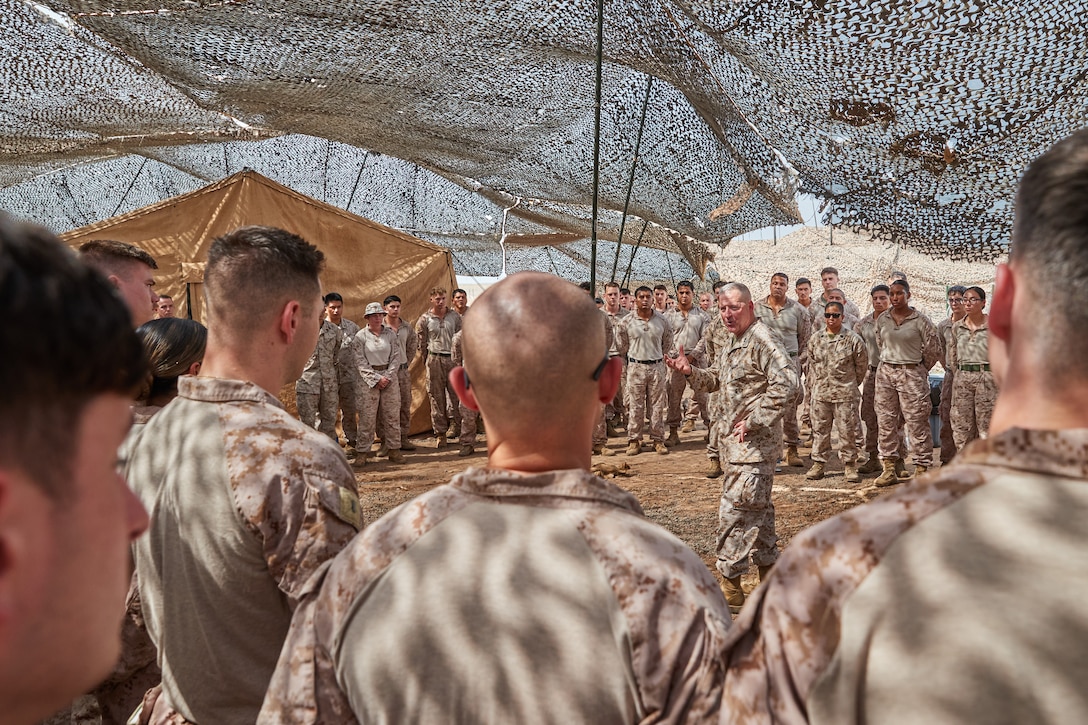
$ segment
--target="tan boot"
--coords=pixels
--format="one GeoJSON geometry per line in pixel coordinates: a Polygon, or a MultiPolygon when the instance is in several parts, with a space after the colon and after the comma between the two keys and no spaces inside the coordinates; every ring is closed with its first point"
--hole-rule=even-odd
{"type": "Polygon", "coordinates": [[[710,465],[707,474],[706,473],[707,478],[714,479],[723,475],[723,470],[721,467],[719,459],[715,458],[710,458],[710,465]]]}
{"type": "Polygon", "coordinates": [[[451,423],[446,433],[446,437],[449,439],[454,439],[459,437],[461,432],[460,424],[456,423],[451,423]]]}
{"type": "Polygon", "coordinates": [[[860,482],[861,478],[857,467],[851,464],[844,465],[844,477],[847,482],[851,482],[853,483],[860,482]]]}
{"type": "Polygon", "coordinates": [[[805,475],[808,480],[819,480],[823,478],[825,474],[825,463],[816,461],[805,475]]]}
{"type": "Polygon", "coordinates": [[[909,478],[911,475],[907,472],[904,459],[899,457],[894,460],[894,469],[897,477],[902,478],[909,478]]]}
{"type": "Polygon", "coordinates": [[[789,446],[786,450],[785,457],[787,466],[792,467],[803,467],[803,462],[798,453],[796,446],[789,446]]]}
{"type": "Polygon", "coordinates": [[[389,456],[390,450],[385,443],[382,443],[377,453],[376,452],[376,457],[383,458],[389,456]]]}
{"type": "Polygon", "coordinates": [[[447,439],[445,435],[440,435],[436,437],[436,449],[444,449],[447,445],[447,439]]]}
{"type": "Polygon", "coordinates": [[[695,421],[690,419],[685,421],[680,428],[680,432],[687,433],[693,432],[695,427],[695,421]]]}
{"type": "Polygon", "coordinates": [[[410,441],[406,439],[402,439],[401,448],[402,451],[410,452],[416,450],[416,446],[410,441]]]}
{"type": "Polygon", "coordinates": [[[669,447],[674,447],[680,444],[679,431],[678,427],[674,426],[670,426],[670,434],[664,444],[669,447]]]}
{"type": "Polygon", "coordinates": [[[602,455],[604,446],[601,444],[593,444],[591,449],[592,455],[602,455]]]}
{"type": "Polygon", "coordinates": [[[928,469],[927,466],[918,464],[915,467],[913,474],[914,478],[918,478],[926,473],[928,469]]]}
{"type": "Polygon", "coordinates": [[[641,450],[641,445],[640,441],[636,440],[630,440],[626,452],[626,456],[635,456],[640,454],[641,450]]]}
{"type": "Polygon", "coordinates": [[[669,450],[666,444],[662,442],[658,442],[654,444],[655,452],[661,455],[665,455],[669,454],[669,450]]]}
{"type": "Polygon", "coordinates": [[[405,459],[400,449],[390,449],[388,452],[388,458],[389,462],[399,464],[405,464],[405,459]]]}
{"type": "Polygon", "coordinates": [[[619,437],[619,432],[614,421],[611,419],[606,420],[606,436],[612,438],[619,437]]]}
{"type": "Polygon", "coordinates": [[[612,456],[617,455],[617,451],[609,448],[606,446],[602,446],[601,450],[600,455],[605,456],[612,456]]]}
{"type": "Polygon", "coordinates": [[[462,445],[458,453],[458,457],[466,457],[472,455],[474,452],[474,446],[467,444],[462,445]]]}
{"type": "Polygon", "coordinates": [[[875,479],[873,483],[878,487],[883,487],[897,484],[899,481],[895,468],[895,459],[882,459],[883,470],[880,476],[875,479]]]}
{"type": "Polygon", "coordinates": [[[870,453],[867,461],[858,468],[858,472],[865,474],[874,473],[882,469],[878,455],[874,452],[870,453]]]}
{"type": "Polygon", "coordinates": [[[731,613],[738,613],[743,605],[745,600],[745,595],[741,586],[741,576],[730,578],[723,578],[721,586],[721,590],[727,602],[731,613]]]}

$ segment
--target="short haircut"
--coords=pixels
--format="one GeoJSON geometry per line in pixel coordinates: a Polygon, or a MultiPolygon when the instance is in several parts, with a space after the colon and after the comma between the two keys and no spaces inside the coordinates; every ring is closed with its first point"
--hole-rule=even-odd
{"type": "Polygon", "coordinates": [[[447,293],[446,288],[439,286],[434,286],[430,291],[429,295],[431,299],[438,296],[446,295],[447,293]]]}
{"type": "Polygon", "coordinates": [[[910,286],[908,282],[904,279],[896,279],[891,283],[890,287],[898,286],[902,287],[905,292],[909,295],[910,293],[910,286]]]}
{"type": "Polygon", "coordinates": [[[905,281],[907,280],[907,276],[903,271],[893,270],[889,276],[892,280],[900,280],[905,281]]]}
{"type": "Polygon", "coordinates": [[[621,287],[620,290],[621,295],[628,295],[632,294],[630,289],[625,287],[621,287]]]}
{"type": "Polygon", "coordinates": [[[578,284],[580,289],[587,292],[591,291],[592,287],[590,282],[584,281],[578,284]]]}
{"type": "Polygon", "coordinates": [[[255,324],[272,315],[278,315],[283,305],[292,300],[298,301],[306,312],[320,292],[319,276],[324,264],[324,253],[297,235],[274,227],[246,226],[235,230],[214,240],[209,250],[205,273],[205,297],[207,302],[209,326],[222,325],[240,340],[251,338],[260,327],[255,324]],[[247,300],[245,305],[233,304],[239,299],[247,300]]]}
{"type": "Polygon", "coordinates": [[[835,308],[839,310],[841,314],[844,310],[844,306],[840,303],[836,301],[828,301],[824,306],[825,311],[831,308],[835,308]]]}
{"type": "Polygon", "coordinates": [[[401,299],[398,295],[391,294],[386,297],[383,301],[382,306],[386,306],[392,302],[402,303],[401,299]]]}
{"type": "Polygon", "coordinates": [[[721,280],[717,280],[712,286],[712,291],[716,294],[718,294],[721,288],[725,286],[728,282],[721,280]]]}
{"type": "Polygon", "coordinates": [[[144,386],[136,397],[137,401],[146,401],[167,392],[176,391],[178,378],[195,363],[203,360],[207,339],[207,328],[199,322],[182,318],[164,318],[150,321],[140,326],[136,331],[146,355],[149,367],[144,386]]]}
{"type": "Polygon", "coordinates": [[[973,286],[966,289],[966,291],[974,291],[981,301],[986,302],[986,293],[981,287],[973,286]]]}
{"type": "Polygon", "coordinates": [[[167,300],[173,300],[172,296],[168,294],[159,294],[157,295],[160,300],[166,299],[167,300]]]}
{"type": "Polygon", "coordinates": [[[841,295],[845,298],[846,297],[845,293],[842,289],[838,288],[831,288],[833,289],[827,291],[827,294],[836,293],[837,293],[841,295]]]}
{"type": "Polygon", "coordinates": [[[687,288],[690,292],[694,292],[693,284],[689,281],[681,281],[676,284],[676,290],[678,293],[681,288],[687,288]]]}
{"type": "MultiPolygon", "coordinates": [[[[1010,263],[1026,275],[1028,283],[1036,290],[1059,289],[1083,290],[1088,278],[1088,131],[1080,130],[1061,140],[1030,164],[1021,179],[1016,195],[1009,259],[1010,263]]],[[[1083,375],[1088,361],[1088,336],[1081,334],[1088,326],[1088,305],[1076,302],[1065,305],[1035,305],[1032,309],[1040,318],[1035,337],[1051,354],[1060,351],[1060,355],[1044,356],[1049,373],[1061,379],[1083,375]]]]}
{"type": "Polygon", "coordinates": [[[323,296],[322,301],[325,306],[327,306],[332,302],[339,302],[343,305],[343,299],[342,295],[336,292],[329,292],[323,296]]]}
{"type": "Polygon", "coordinates": [[[147,371],[142,349],[133,328],[129,311],[114,289],[96,269],[82,261],[45,229],[23,225],[0,215],[0,351],[0,377],[5,387],[0,399],[0,466],[21,471],[53,501],[66,502],[76,449],[70,444],[70,434],[92,400],[105,393],[134,396],[147,371]],[[58,447],[58,434],[69,441],[58,447]]]}
{"type": "Polygon", "coordinates": [[[136,262],[143,264],[152,269],[158,269],[156,261],[149,253],[129,243],[111,240],[91,240],[86,242],[79,247],[79,252],[83,260],[105,275],[116,274],[121,266],[136,262]]]}
{"type": "Polygon", "coordinates": [[[752,297],[750,289],[744,284],[740,282],[729,282],[724,285],[719,294],[723,295],[729,292],[736,291],[740,293],[743,301],[748,302],[752,302],[752,297]]]}
{"type": "Polygon", "coordinates": [[[946,293],[946,297],[954,293],[962,295],[967,291],[966,287],[962,285],[954,285],[949,287],[946,293]]]}
{"type": "Polygon", "coordinates": [[[871,288],[870,296],[874,295],[879,292],[882,292],[886,294],[890,295],[890,289],[888,285],[884,284],[878,284],[871,288]]]}
{"type": "Polygon", "coordinates": [[[821,277],[827,274],[833,274],[839,277],[839,272],[837,268],[829,266],[823,268],[820,273],[821,277]]]}
{"type": "Polygon", "coordinates": [[[605,290],[611,289],[615,289],[619,290],[620,288],[619,284],[615,281],[610,281],[605,284],[604,287],[605,290]]]}
{"type": "Polygon", "coordinates": [[[455,288],[452,292],[451,296],[456,296],[458,293],[465,294],[467,298],[467,292],[463,289],[459,288],[455,288]]]}
{"type": "Polygon", "coordinates": [[[667,293],[667,287],[663,284],[656,284],[651,292],[660,290],[661,291],[666,291],[667,293]]]}
{"type": "Polygon", "coordinates": [[[811,280],[805,277],[799,277],[795,283],[795,287],[799,287],[806,284],[811,288],[812,285],[811,280]]]}
{"type": "Polygon", "coordinates": [[[789,278],[787,274],[783,272],[776,272],[771,275],[771,279],[777,278],[781,278],[788,284],[789,282],[789,278]]]}
{"type": "Polygon", "coordinates": [[[636,288],[635,293],[636,298],[639,292],[646,291],[652,295],[653,291],[650,287],[643,285],[636,288]]]}

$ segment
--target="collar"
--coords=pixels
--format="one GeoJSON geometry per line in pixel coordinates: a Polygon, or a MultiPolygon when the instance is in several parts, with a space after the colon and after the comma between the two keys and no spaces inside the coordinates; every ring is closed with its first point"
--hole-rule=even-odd
{"type": "Polygon", "coordinates": [[[1072,478],[1088,478],[1088,460],[1083,453],[1088,447],[1088,429],[1038,430],[1013,428],[987,439],[974,441],[965,448],[956,461],[972,464],[997,466],[1047,475],[1072,478]]]}
{"type": "Polygon", "coordinates": [[[216,403],[235,402],[249,402],[262,403],[283,408],[281,401],[275,396],[252,382],[244,381],[192,376],[181,376],[178,381],[178,396],[198,401],[216,403]]]}
{"type": "Polygon", "coordinates": [[[470,468],[452,479],[450,485],[467,493],[491,498],[510,499],[537,497],[546,497],[603,503],[641,515],[643,511],[636,498],[621,488],[582,469],[557,470],[534,474],[521,474],[502,469],[470,468]]]}

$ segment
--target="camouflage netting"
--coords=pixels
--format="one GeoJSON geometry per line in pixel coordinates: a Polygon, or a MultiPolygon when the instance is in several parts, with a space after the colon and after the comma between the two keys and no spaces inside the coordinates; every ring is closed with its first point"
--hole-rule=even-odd
{"type": "MultiPolygon", "coordinates": [[[[8,61],[0,67],[5,96],[0,125],[0,206],[62,230],[201,186],[247,166],[300,191],[452,248],[461,274],[494,274],[530,266],[586,278],[592,192],[596,3],[585,1],[487,3],[260,0],[48,0],[0,0],[0,32],[8,61]]],[[[868,230],[876,239],[952,259],[991,261],[1007,249],[1013,187],[1025,164],[1059,137],[1087,124],[1083,0],[991,4],[983,0],[711,1],[605,3],[600,239],[617,241],[633,162],[634,179],[617,271],[621,278],[637,242],[632,278],[701,274],[715,247],[749,230],[798,220],[797,191],[827,199],[824,219],[868,230]]],[[[597,278],[612,277],[616,245],[599,247],[597,278]]]]}

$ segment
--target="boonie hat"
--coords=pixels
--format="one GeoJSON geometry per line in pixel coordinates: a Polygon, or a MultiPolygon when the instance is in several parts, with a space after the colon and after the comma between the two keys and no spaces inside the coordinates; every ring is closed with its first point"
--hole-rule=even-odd
{"type": "Polygon", "coordinates": [[[384,314],[385,312],[383,308],[380,303],[376,302],[370,302],[365,309],[364,316],[368,316],[372,314],[384,314]]]}

